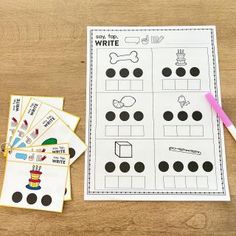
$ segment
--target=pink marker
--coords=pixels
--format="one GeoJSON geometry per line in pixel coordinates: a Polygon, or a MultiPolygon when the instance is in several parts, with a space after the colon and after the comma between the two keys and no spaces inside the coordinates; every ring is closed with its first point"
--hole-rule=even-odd
{"type": "Polygon", "coordinates": [[[235,127],[230,119],[218,103],[210,92],[209,92],[205,94],[205,96],[207,100],[215,111],[219,116],[222,121],[235,140],[236,142],[236,127],[235,127]]]}

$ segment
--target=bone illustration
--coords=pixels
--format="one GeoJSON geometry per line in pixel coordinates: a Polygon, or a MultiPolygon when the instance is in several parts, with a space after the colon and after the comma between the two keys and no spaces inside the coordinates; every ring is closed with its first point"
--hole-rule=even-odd
{"type": "Polygon", "coordinates": [[[113,52],[109,54],[110,58],[110,62],[111,64],[115,64],[120,61],[130,61],[134,63],[137,63],[139,61],[138,54],[136,51],[131,51],[130,54],[127,54],[119,55],[113,52]]]}
{"type": "Polygon", "coordinates": [[[180,95],[177,100],[177,101],[180,105],[182,109],[185,105],[186,106],[190,104],[190,103],[191,102],[187,101],[184,95],[180,95]]]}
{"type": "Polygon", "coordinates": [[[134,97],[130,96],[126,96],[122,97],[120,101],[119,101],[115,99],[113,101],[113,106],[118,109],[125,107],[131,107],[136,103],[136,99],[134,97]]]}

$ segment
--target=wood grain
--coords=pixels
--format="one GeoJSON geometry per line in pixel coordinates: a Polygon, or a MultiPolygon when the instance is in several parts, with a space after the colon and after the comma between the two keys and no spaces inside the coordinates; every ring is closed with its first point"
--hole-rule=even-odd
{"type": "MultiPolygon", "coordinates": [[[[85,125],[86,43],[86,25],[148,26],[175,25],[198,25],[211,24],[217,26],[217,30],[223,105],[226,111],[236,123],[236,24],[236,1],[232,0],[156,0],[135,1],[125,0],[114,1],[107,0],[0,0],[0,143],[5,141],[9,101],[10,94],[61,96],[65,96],[65,110],[82,117],[77,133],[84,139],[85,125]]],[[[82,157],[72,166],[73,200],[65,203],[64,212],[59,214],[28,210],[0,207],[0,235],[7,235],[162,235],[236,235],[236,148],[235,141],[225,131],[228,173],[231,196],[231,202],[84,202],[83,197],[84,157],[82,157]]],[[[0,158],[0,180],[2,181],[4,172],[5,160],[0,158]]]]}

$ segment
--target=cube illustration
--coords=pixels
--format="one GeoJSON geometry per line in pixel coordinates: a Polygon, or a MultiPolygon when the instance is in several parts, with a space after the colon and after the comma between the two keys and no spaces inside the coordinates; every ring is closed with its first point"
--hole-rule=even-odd
{"type": "Polygon", "coordinates": [[[115,144],[115,152],[116,156],[118,156],[120,158],[132,158],[132,144],[131,144],[127,141],[116,141],[115,144]]]}

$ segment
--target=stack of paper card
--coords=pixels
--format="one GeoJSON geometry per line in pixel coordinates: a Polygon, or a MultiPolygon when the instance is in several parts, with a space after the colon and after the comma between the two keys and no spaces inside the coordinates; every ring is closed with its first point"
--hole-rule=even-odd
{"type": "Polygon", "coordinates": [[[64,201],[71,200],[71,190],[70,165],[86,150],[86,146],[74,132],[80,118],[63,111],[63,98],[18,96],[11,96],[7,136],[4,155],[7,159],[4,181],[0,200],[0,204],[5,206],[62,212],[64,201]]]}

